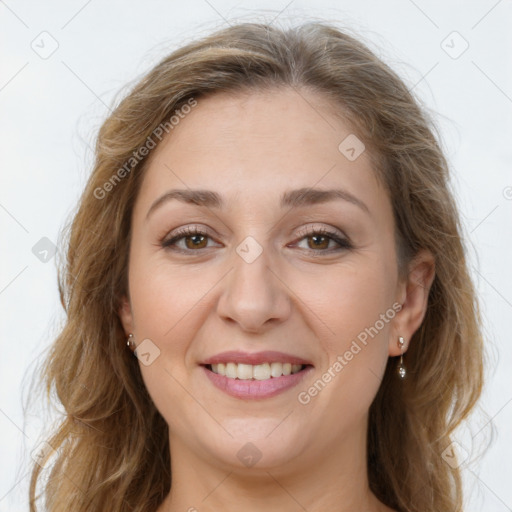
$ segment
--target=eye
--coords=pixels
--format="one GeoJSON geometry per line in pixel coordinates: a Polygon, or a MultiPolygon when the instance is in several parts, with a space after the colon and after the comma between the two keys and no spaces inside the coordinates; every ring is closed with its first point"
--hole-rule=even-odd
{"type": "Polygon", "coordinates": [[[207,232],[195,226],[193,227],[188,226],[176,232],[170,239],[161,242],[161,246],[164,248],[172,248],[182,252],[186,252],[190,250],[204,249],[207,248],[207,240],[210,238],[207,232]],[[183,242],[182,246],[178,245],[178,242],[183,242]]]}
{"type": "MultiPolygon", "coordinates": [[[[331,252],[350,249],[353,247],[349,240],[341,236],[338,232],[330,230],[326,228],[314,228],[310,227],[300,234],[299,242],[306,241],[308,247],[301,247],[306,250],[314,253],[331,252]],[[330,247],[331,244],[337,244],[338,247],[330,247]]],[[[161,241],[162,248],[185,252],[196,251],[208,248],[208,239],[212,239],[206,231],[196,226],[188,226],[177,231],[171,238],[161,241]]]]}
{"type": "Polygon", "coordinates": [[[330,252],[351,249],[352,245],[348,239],[341,236],[338,232],[330,230],[326,228],[316,228],[310,227],[301,233],[301,237],[300,241],[306,240],[307,247],[302,247],[305,249],[312,252],[330,252]],[[331,243],[337,244],[339,247],[329,247],[331,243]]]}

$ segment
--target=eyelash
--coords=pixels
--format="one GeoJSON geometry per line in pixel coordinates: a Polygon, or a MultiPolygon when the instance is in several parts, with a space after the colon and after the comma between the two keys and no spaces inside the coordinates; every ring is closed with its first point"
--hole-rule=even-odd
{"type": "MultiPolygon", "coordinates": [[[[313,249],[304,249],[307,251],[313,253],[329,253],[352,249],[354,247],[349,240],[345,238],[340,238],[338,234],[325,228],[308,228],[300,234],[298,241],[317,235],[328,238],[337,243],[340,247],[333,249],[321,249],[317,250],[313,249]]],[[[179,240],[190,237],[199,235],[211,238],[205,231],[199,228],[187,226],[187,227],[180,230],[170,239],[161,241],[161,247],[165,249],[183,253],[198,252],[202,249],[195,250],[191,249],[173,249],[172,246],[179,240]]]]}

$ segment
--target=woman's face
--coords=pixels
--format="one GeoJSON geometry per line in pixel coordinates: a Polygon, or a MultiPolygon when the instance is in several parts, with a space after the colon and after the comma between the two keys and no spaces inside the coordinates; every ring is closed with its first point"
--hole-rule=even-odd
{"type": "Polygon", "coordinates": [[[389,355],[399,355],[398,335],[408,340],[414,329],[398,311],[407,291],[398,280],[392,209],[388,196],[375,177],[367,153],[349,127],[332,114],[333,108],[313,92],[286,90],[239,95],[217,94],[201,100],[182,118],[162,144],[154,150],[133,211],[129,271],[129,299],[120,312],[126,332],[133,332],[142,376],[154,403],[169,425],[172,451],[225,467],[296,467],[333,456],[338,449],[349,459],[364,444],[367,413],[380,383],[389,355]],[[297,370],[302,363],[308,366],[294,375],[281,375],[297,370]],[[205,366],[213,358],[221,366],[205,366]]]}

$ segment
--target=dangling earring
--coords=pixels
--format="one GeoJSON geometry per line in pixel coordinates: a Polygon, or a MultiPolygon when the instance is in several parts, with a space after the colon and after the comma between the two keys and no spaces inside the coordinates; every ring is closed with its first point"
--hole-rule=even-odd
{"type": "Polygon", "coordinates": [[[401,350],[400,361],[398,367],[398,374],[401,379],[404,379],[406,375],[406,369],[403,363],[403,353],[404,341],[403,337],[400,336],[398,340],[398,345],[401,350]]]}
{"type": "Polygon", "coordinates": [[[133,339],[133,335],[134,334],[130,333],[126,345],[133,351],[135,347],[135,343],[133,339]]]}

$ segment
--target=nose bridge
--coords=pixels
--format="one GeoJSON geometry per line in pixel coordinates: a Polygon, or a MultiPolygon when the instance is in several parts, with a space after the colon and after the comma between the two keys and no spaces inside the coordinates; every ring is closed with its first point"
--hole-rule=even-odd
{"type": "Polygon", "coordinates": [[[271,251],[258,242],[254,237],[248,236],[235,248],[237,254],[233,254],[233,270],[229,273],[219,305],[219,314],[225,318],[230,318],[240,324],[242,328],[249,330],[256,330],[264,325],[269,319],[283,320],[289,312],[289,302],[280,280],[274,274],[271,251]]]}

